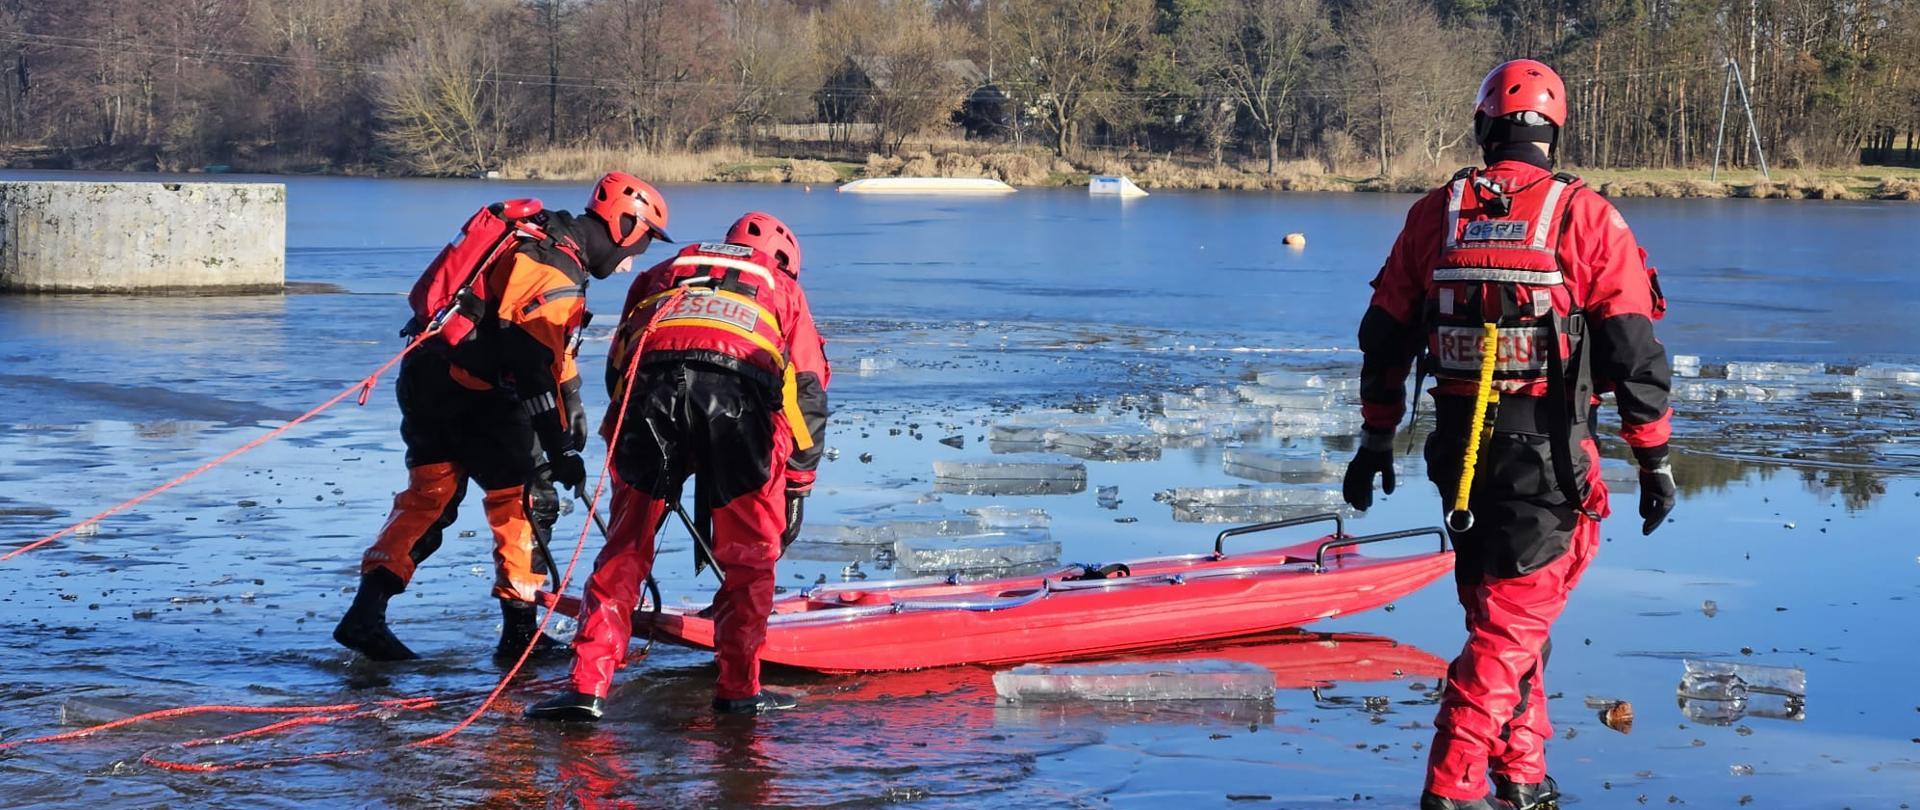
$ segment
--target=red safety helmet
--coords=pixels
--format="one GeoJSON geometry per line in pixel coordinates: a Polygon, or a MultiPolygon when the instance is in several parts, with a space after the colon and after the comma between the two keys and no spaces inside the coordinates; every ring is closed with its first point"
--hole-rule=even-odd
{"type": "Polygon", "coordinates": [[[725,237],[727,243],[753,248],[774,257],[779,263],[781,270],[795,278],[799,275],[801,266],[801,253],[797,238],[788,226],[772,215],[762,212],[751,212],[744,215],[730,227],[725,237]]]}
{"type": "Polygon", "coordinates": [[[1486,76],[1479,90],[1476,112],[1492,120],[1527,112],[1537,113],[1557,127],[1564,127],[1567,117],[1566,92],[1564,83],[1557,73],[1543,63],[1527,58],[1504,63],[1495,68],[1486,76]]]}
{"type": "Polygon", "coordinates": [[[628,173],[616,171],[605,175],[598,183],[589,199],[586,210],[596,214],[607,223],[613,241],[617,247],[630,247],[638,242],[643,235],[650,234],[659,241],[672,243],[667,234],[668,212],[663,196],[651,185],[628,173]]]}

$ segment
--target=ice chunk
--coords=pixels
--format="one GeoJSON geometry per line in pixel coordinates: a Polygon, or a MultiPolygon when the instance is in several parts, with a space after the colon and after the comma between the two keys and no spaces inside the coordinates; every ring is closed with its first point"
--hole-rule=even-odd
{"type": "Polygon", "coordinates": [[[1263,488],[1245,487],[1213,488],[1173,488],[1156,494],[1155,500],[1168,503],[1172,508],[1175,521],[1209,523],[1234,522],[1248,523],[1285,519],[1339,509],[1342,496],[1335,490],[1309,487],[1275,487],[1263,488]]]}
{"type": "Polygon", "coordinates": [[[1189,410],[1206,410],[1212,408],[1238,404],[1241,400],[1233,392],[1223,388],[1211,387],[1193,388],[1191,393],[1180,393],[1170,392],[1161,394],[1160,403],[1162,409],[1189,410]]]}
{"type": "Polygon", "coordinates": [[[1033,528],[1047,528],[1050,524],[1050,515],[1042,508],[1020,508],[1000,506],[981,506],[964,510],[966,514],[976,517],[981,528],[990,529],[1033,528]]]}
{"type": "Polygon", "coordinates": [[[1216,659],[1188,659],[1184,660],[1082,664],[1029,664],[994,674],[993,679],[997,695],[1010,702],[1081,701],[1248,700],[1271,700],[1275,690],[1275,677],[1272,671],[1251,662],[1216,659]]]}
{"type": "Polygon", "coordinates": [[[1114,421],[1112,417],[1103,415],[1065,411],[1037,411],[1029,413],[1015,414],[990,427],[989,441],[1007,443],[1042,443],[1049,428],[1102,425],[1114,421]]]}
{"type": "Polygon", "coordinates": [[[1872,364],[1859,367],[1854,372],[1854,377],[1910,386],[1920,386],[1920,367],[1904,365],[1880,364],[1872,364]]]}
{"type": "Polygon", "coordinates": [[[952,537],[902,538],[894,543],[895,564],[902,569],[915,573],[970,571],[1008,568],[1056,561],[1062,548],[1044,528],[1002,530],[952,537]]]}
{"type": "Polygon", "coordinates": [[[1355,434],[1361,429],[1361,415],[1357,408],[1338,407],[1332,410],[1320,411],[1280,410],[1271,414],[1271,421],[1276,435],[1284,437],[1310,437],[1355,434]]]}
{"type": "Polygon", "coordinates": [[[935,472],[935,490],[942,492],[962,494],[1003,495],[1034,494],[1070,494],[1082,492],[1086,486],[1086,465],[1079,463],[1042,462],[1011,462],[991,460],[935,460],[933,464],[935,472]]]}
{"type": "Polygon", "coordinates": [[[1327,461],[1324,457],[1289,457],[1261,451],[1229,447],[1222,454],[1222,469],[1228,475],[1266,483],[1320,483],[1341,480],[1344,467],[1327,461]]]}
{"type": "Polygon", "coordinates": [[[1044,433],[1044,449],[1090,460],[1129,460],[1158,459],[1161,450],[1158,436],[1141,425],[1109,424],[1096,426],[1051,428],[1044,433]]]}
{"type": "Polygon", "coordinates": [[[841,525],[806,526],[802,535],[788,550],[787,557],[796,560],[825,561],[839,562],[876,559],[883,548],[890,553],[893,543],[901,537],[954,536],[976,533],[983,529],[983,520],[974,514],[933,514],[923,516],[841,525]]]}
{"type": "Polygon", "coordinates": [[[1683,678],[1677,689],[1679,697],[1700,700],[1730,700],[1744,698],[1751,694],[1768,694],[1801,697],[1806,696],[1806,674],[1802,668],[1690,659],[1685,659],[1683,678]]]}
{"type": "Polygon", "coordinates": [[[855,373],[859,376],[869,376],[898,368],[898,359],[887,357],[860,357],[855,367],[855,373]]]}
{"type": "Polygon", "coordinates": [[[1306,392],[1281,390],[1259,386],[1242,385],[1236,389],[1243,400],[1249,404],[1295,410],[1324,410],[1334,405],[1336,401],[1328,392],[1306,392]]]}
{"type": "Polygon", "coordinates": [[[1734,381],[1775,381],[1795,379],[1824,373],[1825,369],[1824,365],[1816,363],[1767,362],[1754,362],[1743,361],[1727,363],[1727,379],[1734,381]]]}
{"type": "Polygon", "coordinates": [[[1670,363],[1673,376],[1693,378],[1701,376],[1701,361],[1698,356],[1690,355],[1675,355],[1671,357],[1670,363]]]}
{"type": "Polygon", "coordinates": [[[1099,486],[1096,491],[1097,499],[1097,504],[1100,508],[1110,510],[1117,509],[1121,501],[1119,497],[1119,488],[1116,484],[1109,486],[1099,486]]]}
{"type": "Polygon", "coordinates": [[[1313,372],[1283,369],[1261,372],[1256,375],[1255,381],[1257,385],[1268,388],[1297,389],[1311,389],[1322,390],[1336,395],[1358,389],[1358,377],[1354,371],[1313,372]]]}
{"type": "Polygon", "coordinates": [[[1805,720],[1805,699],[1800,697],[1768,694],[1756,694],[1743,699],[1721,700],[1679,698],[1678,702],[1684,716],[1689,721],[1710,725],[1730,725],[1750,717],[1800,722],[1805,720]]]}

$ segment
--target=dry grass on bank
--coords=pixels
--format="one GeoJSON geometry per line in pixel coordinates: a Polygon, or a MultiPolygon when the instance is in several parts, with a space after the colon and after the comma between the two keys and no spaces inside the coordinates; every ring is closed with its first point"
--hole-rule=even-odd
{"type": "MultiPolygon", "coordinates": [[[[868,154],[864,163],[758,156],[734,146],[689,153],[654,153],[636,149],[575,147],[547,150],[509,160],[501,170],[506,178],[591,181],[609,169],[624,169],[656,183],[743,182],[830,184],[862,177],[909,176],[998,179],[1019,187],[1083,185],[1090,174],[1125,174],[1147,190],[1356,191],[1419,193],[1441,184],[1450,172],[1411,164],[1386,177],[1369,177],[1349,166],[1346,172],[1333,172],[1321,160],[1288,160],[1269,175],[1263,161],[1245,161],[1216,166],[1206,160],[1096,152],[1070,162],[1037,147],[1014,149],[1004,144],[952,142],[890,156],[868,154]]],[[[1592,187],[1613,198],[1724,198],[1848,200],[1853,199],[1920,200],[1920,168],[1853,167],[1841,169],[1809,169],[1777,173],[1771,181],[1752,174],[1722,173],[1719,180],[1709,180],[1707,171],[1674,169],[1575,169],[1592,187]]]]}

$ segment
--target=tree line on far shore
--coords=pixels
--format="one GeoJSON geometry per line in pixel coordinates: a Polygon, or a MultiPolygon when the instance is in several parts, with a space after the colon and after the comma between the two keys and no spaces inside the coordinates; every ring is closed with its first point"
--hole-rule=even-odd
{"type": "Polygon", "coordinates": [[[1727,61],[1736,61],[1746,83],[1758,139],[1777,166],[1853,165],[1865,150],[1884,159],[1911,161],[1920,109],[1920,0],[1253,0],[131,0],[0,0],[0,140],[12,150],[68,156],[144,154],[168,169],[221,163],[469,175],[542,150],[599,146],[670,154],[721,147],[842,154],[894,153],[909,139],[971,139],[1072,156],[1100,149],[1266,168],[1302,158],[1384,175],[1449,167],[1468,157],[1470,109],[1479,78],[1495,63],[1522,55],[1547,61],[1566,76],[1574,117],[1563,135],[1563,157],[1584,167],[1695,167],[1710,161],[1724,111],[1728,160],[1748,166],[1756,159],[1738,86],[1729,94],[1727,61]]]}

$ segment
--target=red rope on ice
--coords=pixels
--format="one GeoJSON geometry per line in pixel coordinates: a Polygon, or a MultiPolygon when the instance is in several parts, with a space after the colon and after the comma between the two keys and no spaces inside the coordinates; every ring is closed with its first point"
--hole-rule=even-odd
{"type": "Polygon", "coordinates": [[[364,405],[379,377],[439,330],[429,330],[417,336],[400,352],[380,366],[371,374],[316,407],[280,426],[180,476],[79,522],[1,555],[0,564],[49,544],[79,529],[137,505],[154,496],[169,490],[276,438],[294,427],[307,421],[358,392],[360,405],[364,405]]]}
{"type": "MultiPolygon", "coordinates": [[[[65,733],[1,744],[0,750],[21,745],[69,740],[148,720],[216,712],[251,714],[297,714],[301,715],[232,734],[184,741],[146,752],[139,761],[152,767],[179,772],[208,773],[262,769],[361,756],[387,750],[427,747],[445,742],[470,727],[491,708],[522,668],[555,613],[549,609],[520,657],[473,711],[447,730],[397,746],[316,752],[275,758],[221,762],[191,762],[164,758],[160,752],[216,745],[312,725],[320,725],[397,710],[420,711],[443,705],[438,699],[427,696],[352,704],[294,707],[200,706],[162,710],[65,733]]],[[[565,569],[553,591],[564,594],[574,574],[592,528],[598,504],[611,473],[612,449],[623,431],[640,353],[663,312],[671,308],[672,299],[657,309],[635,343],[623,379],[622,393],[609,443],[609,449],[590,499],[585,502],[588,517],[565,569]]],[[[338,402],[355,389],[349,390],[312,413],[338,402]]],[[[400,360],[396,357],[374,375],[400,360]]],[[[365,384],[371,387],[373,376],[365,384]]]]}

